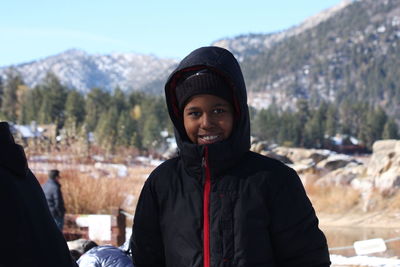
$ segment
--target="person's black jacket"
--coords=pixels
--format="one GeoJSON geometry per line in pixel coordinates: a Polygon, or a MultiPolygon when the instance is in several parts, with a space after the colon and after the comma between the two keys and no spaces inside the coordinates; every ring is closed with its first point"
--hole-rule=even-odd
{"type": "Polygon", "coordinates": [[[65,209],[64,202],[61,190],[61,186],[59,182],[54,179],[49,178],[46,182],[42,187],[46,198],[51,214],[55,217],[63,218],[65,214],[65,209]]]}
{"type": "Polygon", "coordinates": [[[296,172],[280,162],[249,151],[250,143],[250,125],[245,84],[239,65],[231,53],[224,49],[216,47],[205,47],[194,51],[182,61],[175,71],[170,75],[165,87],[168,110],[175,127],[175,134],[179,150],[179,156],[166,161],[153,171],[143,187],[136,210],[131,241],[135,267],[150,266],[186,267],[215,266],[268,267],[328,267],[330,263],[325,235],[318,229],[318,220],[296,172]],[[236,114],[235,125],[231,135],[228,139],[218,143],[200,146],[190,142],[185,132],[175,96],[176,82],[185,71],[191,71],[205,67],[220,74],[231,85],[234,98],[236,114]]]}
{"type": "Polygon", "coordinates": [[[76,266],[70,256],[67,244],[62,234],[58,229],[48,209],[46,200],[41,187],[33,173],[29,170],[23,148],[15,143],[8,126],[7,122],[0,122],[0,209],[2,213],[0,224],[1,233],[0,252],[0,266],[13,267],[26,266],[33,267],[67,267],[76,266]]]}

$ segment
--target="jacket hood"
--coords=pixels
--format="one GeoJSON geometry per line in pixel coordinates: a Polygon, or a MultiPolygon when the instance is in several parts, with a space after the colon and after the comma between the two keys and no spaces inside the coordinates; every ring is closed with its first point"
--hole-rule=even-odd
{"type": "Polygon", "coordinates": [[[9,126],[7,122],[0,122],[0,167],[7,169],[22,178],[26,177],[28,171],[28,167],[26,157],[23,148],[19,145],[15,144],[13,137],[10,131],[9,126]]]}
{"type": "Polygon", "coordinates": [[[230,137],[224,141],[209,145],[207,145],[210,165],[212,171],[216,174],[226,171],[229,167],[233,166],[242,155],[250,149],[250,123],[245,82],[239,65],[233,54],[224,48],[209,46],[211,47],[203,47],[195,50],[182,60],[176,69],[172,72],[167,81],[165,87],[165,92],[167,105],[170,117],[174,125],[175,131],[175,135],[180,154],[187,170],[197,172],[204,154],[204,150],[206,146],[194,144],[189,141],[184,128],[181,112],[178,107],[176,96],[176,89],[177,81],[187,72],[206,68],[220,75],[229,84],[232,91],[235,113],[235,121],[233,130],[230,137]]]}

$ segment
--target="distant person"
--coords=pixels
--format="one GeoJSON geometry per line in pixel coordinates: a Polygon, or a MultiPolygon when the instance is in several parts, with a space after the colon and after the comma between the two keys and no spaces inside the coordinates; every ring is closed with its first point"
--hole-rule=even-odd
{"type": "Polygon", "coordinates": [[[61,186],[59,182],[60,174],[59,170],[54,169],[49,171],[47,182],[43,186],[43,190],[51,213],[58,227],[62,232],[64,223],[64,216],[66,211],[64,203],[63,196],[61,190],[61,186]]]}
{"type": "Polygon", "coordinates": [[[0,267],[71,267],[77,265],[71,258],[67,244],[62,234],[57,227],[51,215],[44,195],[41,187],[36,178],[29,169],[23,148],[15,143],[8,126],[7,122],[0,122],[0,209],[2,213],[0,223],[0,267]]]}
{"type": "Polygon", "coordinates": [[[318,226],[318,219],[296,172],[281,162],[250,151],[250,122],[245,83],[239,64],[231,53],[225,49],[217,47],[201,47],[183,59],[167,80],[165,87],[165,94],[169,115],[174,125],[179,155],[164,162],[153,171],[143,186],[135,214],[131,239],[133,261],[136,267],[152,266],[163,267],[214,267],[218,266],[265,267],[329,267],[330,263],[326,238],[318,226]]]}

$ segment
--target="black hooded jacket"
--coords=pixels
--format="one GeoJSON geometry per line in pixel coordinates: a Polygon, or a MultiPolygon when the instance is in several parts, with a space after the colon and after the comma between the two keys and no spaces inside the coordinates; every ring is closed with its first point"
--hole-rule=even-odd
{"type": "Polygon", "coordinates": [[[329,256],[325,237],[318,227],[318,220],[296,172],[280,162],[249,151],[250,143],[250,125],[245,84],[239,65],[231,53],[224,49],[216,47],[204,47],[194,51],[185,58],[170,76],[165,86],[166,100],[170,116],[174,124],[179,153],[178,157],[168,160],[154,170],[144,185],[136,210],[131,241],[135,266],[204,267],[214,266],[273,267],[278,266],[315,267],[326,267],[330,265],[329,256]],[[191,143],[186,134],[176,100],[175,91],[176,83],[185,72],[207,68],[221,75],[231,86],[234,98],[235,122],[231,136],[224,141],[208,145],[199,145],[191,143]]]}
{"type": "Polygon", "coordinates": [[[0,208],[2,215],[0,222],[1,235],[0,250],[0,266],[11,267],[67,267],[76,266],[71,257],[69,251],[67,244],[62,234],[57,227],[49,211],[45,197],[40,185],[35,177],[28,167],[27,162],[23,148],[15,143],[8,126],[7,122],[0,122],[0,208]]]}

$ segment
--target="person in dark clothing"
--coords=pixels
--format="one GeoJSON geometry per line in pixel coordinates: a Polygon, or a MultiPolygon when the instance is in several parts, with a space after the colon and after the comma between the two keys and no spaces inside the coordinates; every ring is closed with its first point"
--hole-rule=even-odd
{"type": "Polygon", "coordinates": [[[202,47],[194,51],[184,58],[168,79],[165,86],[166,101],[170,117],[174,125],[175,135],[179,150],[178,156],[164,162],[153,171],[143,186],[136,210],[130,243],[133,253],[133,260],[136,267],[146,266],[191,267],[237,266],[244,267],[330,267],[330,260],[325,236],[318,227],[318,220],[311,203],[296,172],[281,162],[250,151],[250,123],[245,84],[239,64],[229,51],[218,47],[202,47]]]}
{"type": "Polygon", "coordinates": [[[1,253],[0,260],[0,266],[25,267],[67,267],[76,266],[76,263],[71,259],[66,241],[54,222],[47,205],[46,200],[41,187],[33,173],[29,170],[23,148],[15,143],[8,126],[7,122],[0,122],[0,208],[2,215],[0,222],[1,236],[0,249],[1,253]]]}
{"type": "Polygon", "coordinates": [[[43,186],[43,190],[49,207],[51,213],[58,227],[61,231],[63,230],[64,220],[64,216],[66,211],[64,203],[63,196],[61,190],[61,186],[59,182],[60,176],[60,172],[57,170],[50,170],[48,177],[50,178],[47,181],[43,186]]]}

